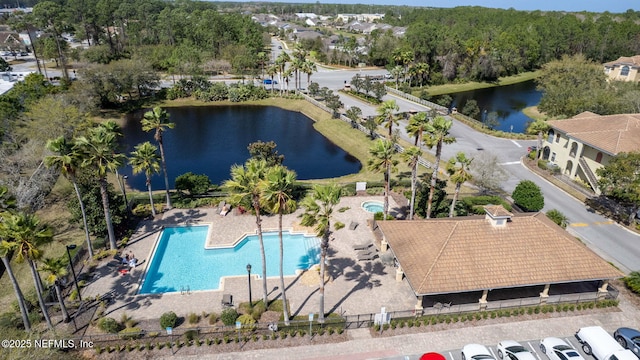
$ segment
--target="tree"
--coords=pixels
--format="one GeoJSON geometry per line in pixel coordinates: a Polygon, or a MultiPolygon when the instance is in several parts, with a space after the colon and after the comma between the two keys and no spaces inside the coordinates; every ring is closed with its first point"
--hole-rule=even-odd
{"type": "Polygon", "coordinates": [[[325,97],[326,106],[332,110],[332,118],[336,118],[338,114],[338,109],[340,109],[343,105],[344,104],[340,101],[340,97],[336,94],[335,94],[331,91],[329,91],[329,92],[325,97]]]}
{"type": "Polygon", "coordinates": [[[283,86],[284,86],[285,71],[286,67],[286,63],[290,61],[291,59],[287,52],[283,51],[278,55],[278,56],[275,61],[275,65],[278,66],[279,70],[280,90],[281,94],[282,94],[284,90],[283,86]]]}
{"type": "Polygon", "coordinates": [[[362,111],[359,107],[355,106],[351,106],[350,108],[346,110],[345,114],[347,118],[351,120],[352,127],[355,128],[357,127],[358,121],[362,115],[362,111]]]}
{"type": "Polygon", "coordinates": [[[81,158],[81,154],[75,144],[69,142],[62,136],[58,138],[48,141],[46,146],[48,150],[54,153],[54,155],[47,156],[44,160],[45,165],[49,167],[59,167],[63,175],[72,183],[77,197],[81,212],[89,256],[92,258],[94,254],[89,231],[86,211],[81,192],[76,178],[76,174],[80,166],[81,158]]]}
{"type": "Polygon", "coordinates": [[[424,141],[426,145],[430,148],[436,147],[435,159],[433,171],[431,178],[429,198],[428,200],[427,207],[426,218],[430,218],[433,195],[435,188],[442,151],[443,144],[450,144],[456,141],[455,137],[449,136],[449,132],[452,126],[452,121],[441,116],[437,116],[427,126],[427,136],[424,141]]]}
{"type": "Polygon", "coordinates": [[[131,157],[129,158],[129,162],[133,169],[134,174],[144,172],[146,179],[146,185],[150,202],[152,214],[155,218],[156,214],[153,198],[151,182],[151,177],[155,174],[159,173],[160,169],[160,157],[157,153],[157,148],[148,141],[135,146],[135,150],[131,153],[131,157]]]}
{"type": "Polygon", "coordinates": [[[454,210],[461,186],[465,182],[471,180],[472,178],[469,167],[473,159],[468,159],[463,152],[458,152],[455,157],[453,157],[448,161],[446,170],[449,175],[451,180],[455,185],[455,190],[450,209],[449,217],[454,217],[454,210]]]}
{"type": "Polygon", "coordinates": [[[527,180],[523,180],[518,183],[512,194],[515,205],[528,212],[533,212],[540,211],[544,206],[544,198],[540,189],[533,181],[527,180]]]}
{"type": "Polygon", "coordinates": [[[0,58],[0,71],[3,72],[9,72],[13,70],[13,68],[8,64],[4,58],[0,58]]]}
{"type": "Polygon", "coordinates": [[[398,111],[399,107],[394,100],[387,100],[382,103],[377,109],[378,116],[376,117],[376,121],[378,125],[382,125],[388,129],[388,139],[391,139],[392,135],[393,125],[398,123],[398,119],[394,112],[398,111]]]}
{"type": "Polygon", "coordinates": [[[417,186],[416,188],[417,180],[417,172],[418,162],[422,153],[421,149],[417,146],[413,146],[405,150],[401,155],[403,159],[408,165],[411,169],[411,194],[410,205],[409,220],[413,220],[413,217],[415,209],[415,201],[417,186]]]}
{"type": "Polygon", "coordinates": [[[200,174],[196,175],[191,172],[188,172],[179,176],[175,180],[175,188],[180,191],[188,191],[191,196],[195,195],[199,195],[206,194],[211,186],[211,182],[208,176],[204,174],[200,174]]]}
{"type": "Polygon", "coordinates": [[[392,75],[395,80],[395,87],[397,91],[399,84],[399,79],[403,76],[404,72],[404,69],[401,67],[403,66],[396,66],[390,70],[390,74],[392,75]]]}
{"type": "Polygon", "coordinates": [[[64,277],[68,274],[67,267],[67,263],[61,258],[46,258],[43,262],[43,266],[40,270],[49,273],[46,279],[47,282],[54,285],[56,293],[63,317],[64,321],[68,322],[70,319],[67,309],[65,305],[60,284],[60,279],[64,277]]]}
{"type": "Polygon", "coordinates": [[[500,189],[502,182],[508,179],[508,173],[498,164],[498,159],[496,155],[485,151],[476,156],[470,167],[470,171],[473,177],[475,185],[476,185],[480,188],[482,193],[486,193],[500,189]]]}
{"type": "Polygon", "coordinates": [[[462,114],[466,115],[472,118],[477,119],[477,117],[480,113],[480,110],[475,99],[469,99],[465,104],[462,110],[461,109],[462,114]]]}
{"type": "Polygon", "coordinates": [[[115,152],[118,146],[117,139],[118,133],[111,130],[116,124],[105,123],[93,128],[89,129],[87,137],[80,137],[76,139],[76,145],[81,152],[82,160],[81,166],[90,168],[96,174],[100,188],[106,225],[111,249],[113,250],[117,249],[117,245],[109,205],[109,200],[107,192],[107,172],[114,172],[123,165],[125,159],[125,155],[115,152]]]}
{"type": "Polygon", "coordinates": [[[564,229],[567,227],[568,223],[568,219],[563,213],[556,209],[552,209],[547,212],[545,215],[555,223],[560,226],[564,229]]]}
{"type": "Polygon", "coordinates": [[[302,63],[301,70],[301,71],[307,75],[307,88],[309,87],[310,83],[310,79],[311,75],[315,72],[317,72],[317,67],[315,63],[312,61],[307,59],[302,63]]]}
{"type": "Polygon", "coordinates": [[[292,212],[296,210],[297,206],[293,196],[296,177],[296,173],[281,165],[276,165],[268,170],[264,180],[260,184],[262,196],[261,197],[262,206],[268,211],[273,214],[278,214],[278,220],[279,252],[280,258],[279,265],[280,283],[283,305],[283,317],[286,325],[290,325],[284,278],[283,267],[284,255],[283,238],[282,234],[283,230],[283,214],[292,212]]]}
{"type": "Polygon", "coordinates": [[[170,194],[166,161],[163,143],[163,132],[167,129],[172,129],[175,127],[175,123],[169,121],[169,115],[165,110],[159,107],[155,107],[152,111],[146,112],[141,122],[143,131],[149,132],[150,131],[154,131],[154,138],[159,146],[161,158],[161,164],[165,182],[166,200],[166,206],[169,210],[172,208],[170,194]]]}
{"type": "Polygon", "coordinates": [[[5,224],[4,219],[10,215],[10,211],[14,210],[16,206],[15,198],[9,194],[7,187],[0,185],[0,257],[13,287],[21,314],[24,327],[27,332],[31,332],[31,324],[29,318],[28,310],[26,306],[24,296],[11,266],[10,260],[10,256],[13,252],[13,244],[8,241],[8,229],[5,224]]]}
{"type": "Polygon", "coordinates": [[[390,180],[391,172],[397,171],[396,166],[398,162],[394,157],[396,150],[394,145],[391,140],[386,139],[384,140],[380,139],[370,148],[369,152],[371,156],[368,161],[368,170],[378,173],[382,172],[384,176],[385,187],[383,212],[385,221],[388,214],[389,206],[390,180]]]}
{"type": "Polygon", "coordinates": [[[318,323],[324,323],[325,264],[329,247],[329,239],[331,232],[331,224],[334,208],[340,201],[341,189],[337,184],[328,184],[326,185],[314,185],[311,194],[302,200],[301,204],[304,209],[301,222],[302,226],[313,226],[316,233],[321,239],[320,278],[319,296],[320,296],[319,304],[318,323]]]}
{"type": "Polygon", "coordinates": [[[427,126],[431,119],[428,117],[427,112],[419,112],[418,114],[412,115],[406,127],[407,134],[414,137],[414,145],[416,146],[420,143],[422,143],[423,133],[427,130],[427,126]]]}
{"type": "Polygon", "coordinates": [[[251,157],[258,160],[262,160],[266,161],[268,167],[279,165],[283,163],[285,156],[279,153],[276,149],[277,145],[274,141],[264,142],[260,140],[249,144],[247,148],[251,157]]]}
{"type": "Polygon", "coordinates": [[[261,222],[262,224],[261,213],[261,200],[262,194],[260,186],[266,175],[268,166],[265,160],[251,158],[243,166],[234,164],[231,168],[231,179],[226,181],[223,186],[229,193],[229,202],[237,206],[242,206],[248,209],[253,209],[256,223],[262,261],[263,302],[268,305],[267,273],[266,270],[266,261],[261,222]]]}
{"type": "Polygon", "coordinates": [[[368,116],[364,121],[363,125],[369,132],[369,136],[372,140],[376,138],[376,135],[377,123],[374,117],[370,116],[368,116]]]}
{"type": "Polygon", "coordinates": [[[40,278],[37,272],[36,263],[42,256],[42,247],[53,240],[52,230],[45,226],[41,226],[39,220],[33,215],[21,212],[7,216],[3,221],[6,232],[6,237],[11,249],[16,251],[16,261],[20,263],[26,260],[30,268],[35,285],[38,301],[42,312],[49,329],[53,330],[53,326],[43,297],[43,289],[40,278]]]}
{"type": "Polygon", "coordinates": [[[526,130],[526,134],[537,134],[537,138],[538,144],[537,149],[537,158],[541,158],[543,138],[550,128],[547,122],[543,120],[536,120],[529,125],[526,130]]]}
{"type": "Polygon", "coordinates": [[[603,167],[596,170],[596,174],[599,176],[598,185],[604,195],[610,196],[624,203],[631,204],[633,210],[629,215],[629,221],[630,223],[640,207],[640,172],[637,170],[640,169],[640,153],[635,152],[629,153],[620,153],[614,157],[603,167]]]}

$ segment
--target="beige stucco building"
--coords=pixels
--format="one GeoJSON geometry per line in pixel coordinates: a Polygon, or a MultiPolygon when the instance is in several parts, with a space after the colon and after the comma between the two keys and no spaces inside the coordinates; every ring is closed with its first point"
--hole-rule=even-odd
{"type": "Polygon", "coordinates": [[[640,55],[636,55],[631,57],[621,57],[614,61],[608,62],[604,64],[604,70],[610,80],[640,82],[640,55]]]}
{"type": "Polygon", "coordinates": [[[640,114],[622,114],[603,116],[589,112],[584,112],[569,119],[563,120],[549,121],[550,130],[542,148],[542,159],[546,160],[559,167],[562,173],[572,179],[582,181],[590,185],[596,193],[600,193],[597,182],[596,170],[607,164],[611,158],[619,153],[640,151],[640,114]]]}

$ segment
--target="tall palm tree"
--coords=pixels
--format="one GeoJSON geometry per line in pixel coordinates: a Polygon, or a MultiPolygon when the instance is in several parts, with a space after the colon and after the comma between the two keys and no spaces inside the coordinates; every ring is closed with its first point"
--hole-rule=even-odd
{"type": "Polygon", "coordinates": [[[388,138],[391,139],[392,137],[393,125],[398,123],[398,117],[393,113],[399,110],[399,106],[397,105],[395,100],[386,100],[376,110],[378,114],[376,121],[378,125],[382,125],[388,129],[388,138]]]}
{"type": "Polygon", "coordinates": [[[21,314],[25,331],[30,332],[31,330],[31,324],[29,319],[28,312],[24,299],[24,297],[11,266],[9,257],[12,252],[12,243],[7,241],[8,231],[7,227],[5,226],[4,219],[11,214],[9,213],[16,208],[16,202],[14,197],[9,194],[7,186],[0,186],[0,257],[14,289],[21,314]]]}
{"type": "Polygon", "coordinates": [[[43,265],[41,271],[47,272],[49,274],[46,279],[47,282],[54,285],[56,293],[61,309],[63,316],[65,322],[68,322],[70,318],[66,307],[64,301],[60,285],[59,280],[68,274],[66,262],[61,258],[47,258],[43,260],[43,265]]]}
{"type": "Polygon", "coordinates": [[[109,201],[107,189],[107,172],[115,172],[118,168],[122,166],[126,157],[122,154],[116,152],[118,146],[116,133],[110,130],[108,126],[99,125],[99,126],[89,129],[87,137],[80,137],[76,139],[76,144],[81,152],[83,160],[81,166],[91,168],[95,173],[100,187],[104,213],[111,250],[117,249],[117,245],[109,207],[109,201]]]}
{"type": "Polygon", "coordinates": [[[401,155],[404,161],[408,164],[411,169],[411,194],[410,205],[409,220],[413,220],[413,217],[415,209],[416,184],[417,182],[417,168],[419,159],[422,154],[421,148],[414,146],[405,150],[401,155]]]}
{"type": "Polygon", "coordinates": [[[411,117],[406,127],[407,134],[414,137],[414,145],[416,146],[423,141],[422,140],[423,135],[427,128],[430,119],[427,112],[419,112],[411,117]]]}
{"type": "Polygon", "coordinates": [[[175,123],[169,121],[169,115],[165,110],[159,107],[156,107],[151,111],[146,112],[141,122],[143,131],[149,132],[150,131],[154,131],[154,138],[158,144],[160,150],[162,170],[164,175],[166,196],[166,207],[171,210],[172,207],[171,202],[169,185],[163,141],[163,132],[167,129],[172,129],[175,127],[175,123]]]}
{"type": "Polygon", "coordinates": [[[80,190],[76,179],[76,175],[81,162],[80,153],[73,143],[68,142],[63,136],[56,139],[49,140],[46,145],[47,149],[55,154],[44,158],[45,165],[49,167],[59,167],[62,173],[73,185],[80,206],[89,256],[92,258],[94,254],[88,225],[86,211],[80,190]]]}
{"type": "Polygon", "coordinates": [[[290,68],[294,73],[294,90],[298,90],[299,86],[300,73],[304,65],[304,60],[301,59],[297,57],[294,57],[291,62],[291,64],[290,68]]]}
{"type": "Polygon", "coordinates": [[[151,183],[151,176],[160,172],[160,157],[157,153],[158,148],[147,141],[141,144],[135,145],[135,150],[131,153],[131,157],[129,158],[129,162],[133,169],[134,174],[144,172],[146,177],[146,184],[150,202],[152,215],[155,217],[156,213],[154,205],[151,183]]]}
{"type": "Polygon", "coordinates": [[[316,233],[321,239],[320,279],[319,296],[320,296],[319,307],[318,322],[324,323],[324,301],[325,279],[325,266],[329,244],[329,238],[331,231],[331,223],[334,207],[339,203],[341,194],[341,188],[335,184],[327,184],[325,185],[314,185],[313,189],[310,195],[303,199],[301,204],[305,211],[302,215],[301,224],[304,226],[313,226],[316,233]]]}
{"type": "Polygon", "coordinates": [[[266,258],[264,246],[261,221],[261,200],[262,194],[260,184],[265,178],[267,171],[267,164],[265,160],[252,158],[247,161],[244,166],[234,164],[231,168],[231,179],[226,181],[223,186],[230,194],[229,201],[236,206],[242,206],[253,209],[255,213],[257,232],[260,248],[262,263],[263,301],[266,307],[268,303],[267,277],[266,266],[266,258]]]}
{"type": "Polygon", "coordinates": [[[16,250],[16,261],[20,263],[26,260],[30,268],[36,288],[37,297],[44,317],[49,329],[53,330],[53,326],[50,318],[42,295],[43,291],[42,283],[37,271],[36,265],[36,261],[42,257],[42,246],[54,240],[52,230],[45,226],[41,226],[39,221],[34,215],[21,212],[5,217],[4,222],[8,241],[12,250],[16,250]]]}
{"type": "Polygon", "coordinates": [[[430,188],[427,205],[426,218],[430,218],[432,207],[433,195],[434,195],[440,160],[441,158],[443,144],[450,144],[456,141],[456,138],[449,135],[449,132],[452,126],[452,121],[440,116],[436,116],[427,128],[427,136],[424,140],[425,144],[430,148],[436,147],[435,159],[433,172],[431,177],[430,188]]]}
{"type": "Polygon", "coordinates": [[[275,61],[275,65],[279,68],[280,90],[281,94],[283,93],[284,89],[284,75],[286,67],[287,61],[288,63],[291,59],[287,52],[283,51],[278,56],[275,61]]]}
{"type": "Polygon", "coordinates": [[[317,72],[317,64],[312,61],[308,59],[304,61],[302,68],[302,72],[304,72],[307,76],[307,89],[309,88],[311,75],[315,72],[317,72]]]}
{"type": "Polygon", "coordinates": [[[389,205],[390,181],[391,172],[395,172],[398,161],[394,157],[396,150],[394,144],[389,139],[378,139],[369,150],[371,156],[368,161],[368,168],[369,170],[377,173],[382,172],[384,175],[385,188],[383,213],[385,221],[388,215],[389,205]]]}
{"type": "Polygon", "coordinates": [[[273,94],[274,89],[275,81],[273,81],[276,74],[278,74],[278,66],[275,64],[268,66],[266,70],[268,76],[272,79],[271,86],[271,91],[273,94]]]}
{"type": "Polygon", "coordinates": [[[453,157],[448,161],[446,169],[448,174],[450,175],[450,179],[455,183],[455,190],[450,209],[449,213],[449,217],[454,217],[454,212],[455,206],[459,193],[462,184],[467,181],[471,180],[473,177],[470,171],[470,165],[473,159],[468,159],[464,152],[458,152],[455,157],[453,157]]]}
{"type": "Polygon", "coordinates": [[[280,260],[279,264],[280,284],[282,294],[284,324],[288,326],[290,323],[288,311],[288,306],[285,289],[283,269],[284,253],[282,231],[283,233],[283,214],[294,212],[298,206],[293,198],[294,187],[296,179],[296,173],[281,165],[277,165],[268,170],[264,181],[260,183],[262,196],[261,199],[263,207],[273,214],[278,214],[278,227],[280,260]]]}

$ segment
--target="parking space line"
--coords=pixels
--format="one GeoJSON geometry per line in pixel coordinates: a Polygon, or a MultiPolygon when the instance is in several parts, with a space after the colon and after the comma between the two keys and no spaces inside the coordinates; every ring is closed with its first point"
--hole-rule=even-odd
{"type": "Polygon", "coordinates": [[[489,350],[494,358],[495,359],[497,359],[497,357],[495,353],[494,352],[492,347],[488,347],[489,349],[489,350]]]}
{"type": "Polygon", "coordinates": [[[574,350],[578,350],[576,348],[569,338],[565,338],[565,340],[574,350]]]}
{"type": "Polygon", "coordinates": [[[451,352],[449,352],[449,356],[451,360],[455,360],[451,352]]]}
{"type": "Polygon", "coordinates": [[[542,360],[541,356],[538,353],[535,348],[531,343],[532,342],[527,342],[527,343],[531,349],[532,350],[531,352],[539,359],[537,360],[542,360]]]}

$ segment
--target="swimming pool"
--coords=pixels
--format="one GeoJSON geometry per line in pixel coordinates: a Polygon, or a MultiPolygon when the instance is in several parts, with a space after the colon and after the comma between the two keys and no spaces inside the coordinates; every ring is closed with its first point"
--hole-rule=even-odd
{"type": "MultiPolygon", "coordinates": [[[[139,293],[146,294],[176,292],[188,288],[192,291],[219,289],[221,277],[247,275],[246,265],[251,264],[255,270],[251,274],[261,275],[262,264],[259,243],[257,235],[249,235],[240,240],[234,247],[210,249],[204,248],[209,226],[188,226],[184,227],[168,227],[164,229],[157,243],[156,248],[139,293]]],[[[311,237],[283,231],[284,257],[284,275],[295,275],[296,271],[306,269],[319,262],[319,239],[311,237]]],[[[279,276],[279,241],[277,232],[268,232],[263,234],[267,265],[267,277],[279,276]]]]}
{"type": "Polygon", "coordinates": [[[384,206],[382,202],[376,201],[366,201],[362,203],[361,207],[366,211],[372,213],[383,212],[384,210],[384,206]]]}

